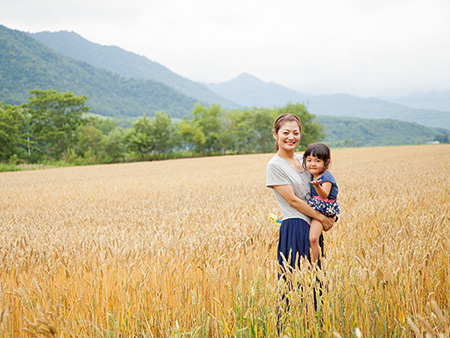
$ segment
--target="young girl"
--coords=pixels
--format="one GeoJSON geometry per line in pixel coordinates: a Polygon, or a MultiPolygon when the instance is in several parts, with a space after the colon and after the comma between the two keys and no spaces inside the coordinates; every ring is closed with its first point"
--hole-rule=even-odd
{"type": "MultiPolygon", "coordinates": [[[[323,214],[329,217],[335,216],[340,213],[340,208],[337,202],[338,188],[335,178],[328,170],[331,160],[331,153],[329,147],[322,143],[315,143],[308,146],[303,155],[303,164],[305,168],[312,176],[311,187],[311,197],[308,202],[311,207],[323,214]]],[[[312,219],[310,227],[309,237],[312,254],[312,262],[316,263],[320,252],[319,239],[323,229],[322,223],[316,219],[312,219]]]]}

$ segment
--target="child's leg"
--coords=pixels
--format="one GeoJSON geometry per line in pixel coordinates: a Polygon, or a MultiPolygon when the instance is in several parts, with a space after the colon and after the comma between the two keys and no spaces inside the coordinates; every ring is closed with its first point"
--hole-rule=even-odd
{"type": "Polygon", "coordinates": [[[310,226],[310,234],[309,232],[310,245],[312,253],[312,258],[311,260],[313,264],[317,264],[317,262],[320,252],[319,242],[319,238],[322,232],[323,228],[321,222],[315,219],[312,219],[310,226]]]}

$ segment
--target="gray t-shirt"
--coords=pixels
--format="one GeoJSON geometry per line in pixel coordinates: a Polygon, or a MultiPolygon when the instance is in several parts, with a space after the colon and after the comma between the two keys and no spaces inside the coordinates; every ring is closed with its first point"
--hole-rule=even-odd
{"type": "MultiPolygon", "coordinates": [[[[300,218],[310,223],[311,219],[309,216],[305,215],[294,208],[285,200],[281,196],[273,187],[277,185],[291,185],[297,197],[307,202],[311,196],[311,190],[309,182],[311,181],[311,174],[304,169],[301,172],[294,168],[284,159],[277,155],[275,155],[268,163],[266,169],[266,186],[273,189],[280,206],[283,220],[291,218],[300,218]]],[[[298,155],[295,155],[302,164],[302,157],[298,155]]]]}

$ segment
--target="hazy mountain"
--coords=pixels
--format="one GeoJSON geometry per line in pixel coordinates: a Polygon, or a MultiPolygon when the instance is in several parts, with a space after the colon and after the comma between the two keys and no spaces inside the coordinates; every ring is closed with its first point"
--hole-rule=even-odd
{"type": "Polygon", "coordinates": [[[98,68],[108,70],[126,77],[141,79],[148,79],[165,84],[177,90],[185,95],[209,104],[217,103],[226,108],[235,108],[239,107],[237,104],[226,99],[202,85],[181,76],[173,72],[164,66],[147,58],[125,50],[116,46],[105,46],[91,42],[74,32],[62,31],[58,32],[43,32],[30,34],[35,38],[49,47],[62,54],[88,63],[98,68]]]}
{"type": "Polygon", "coordinates": [[[448,139],[450,135],[450,130],[446,129],[429,127],[415,123],[397,120],[387,119],[370,119],[351,117],[330,116],[318,115],[317,119],[324,127],[326,134],[325,142],[331,146],[336,147],[361,146],[375,146],[423,144],[431,142],[440,136],[441,139],[448,139]]]}
{"type": "Polygon", "coordinates": [[[426,93],[416,93],[403,96],[392,97],[388,97],[382,98],[389,102],[401,104],[410,107],[420,109],[426,109],[439,110],[447,112],[450,111],[450,90],[446,91],[434,91],[426,93]]]}
{"type": "MultiPolygon", "coordinates": [[[[210,90],[189,80],[180,77],[166,68],[145,58],[116,47],[105,47],[91,43],[74,33],[63,32],[55,33],[39,33],[32,36],[44,40],[53,41],[54,48],[63,49],[68,53],[101,65],[127,76],[127,78],[106,70],[99,69],[90,64],[63,55],[44,45],[28,34],[0,26],[0,101],[13,104],[26,102],[29,89],[58,89],[89,97],[87,103],[92,112],[108,116],[135,117],[146,113],[151,115],[156,111],[165,111],[177,118],[191,113],[194,103],[198,100],[182,94],[173,88],[156,81],[130,78],[141,76],[154,76],[160,72],[166,74],[159,76],[176,80],[184,79],[187,86],[194,84],[208,92],[212,90],[220,96],[243,106],[269,107],[282,106],[289,102],[300,102],[305,104],[311,113],[318,115],[326,115],[399,120],[414,122],[433,127],[450,128],[450,112],[424,109],[416,109],[374,98],[365,99],[346,94],[324,95],[304,95],[286,87],[273,83],[266,83],[251,75],[245,73],[230,81],[216,84],[206,84],[210,90]]],[[[205,105],[209,102],[200,101],[205,105]]]]}
{"type": "Polygon", "coordinates": [[[92,112],[108,116],[139,116],[145,113],[152,116],[155,111],[163,111],[171,114],[176,117],[181,117],[192,112],[196,100],[186,96],[166,85],[150,80],[141,80],[125,78],[109,71],[98,69],[89,64],[62,55],[49,48],[27,34],[16,30],[12,30],[0,25],[0,101],[12,104],[19,104],[27,101],[29,89],[59,89],[63,92],[69,91],[77,95],[84,95],[88,97],[87,104],[92,112]]]}
{"type": "Polygon", "coordinates": [[[207,84],[209,88],[215,91],[222,96],[241,104],[245,106],[251,106],[280,107],[285,105],[289,102],[293,103],[296,102],[304,103],[310,112],[317,115],[326,115],[356,117],[376,119],[380,118],[400,120],[413,122],[433,127],[437,127],[450,128],[450,111],[446,112],[436,110],[422,109],[416,109],[374,98],[370,98],[366,99],[346,94],[322,95],[303,95],[291,89],[272,83],[266,83],[251,75],[245,73],[227,82],[214,84],[207,84]]]}
{"type": "Polygon", "coordinates": [[[306,96],[276,83],[267,83],[247,73],[243,73],[237,77],[227,82],[219,83],[207,83],[206,86],[220,95],[243,106],[252,107],[268,107],[283,106],[288,102],[306,102],[306,96]]]}

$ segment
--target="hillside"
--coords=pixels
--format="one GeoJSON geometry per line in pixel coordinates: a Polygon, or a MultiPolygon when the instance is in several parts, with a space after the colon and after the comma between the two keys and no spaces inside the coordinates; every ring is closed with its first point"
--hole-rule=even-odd
{"type": "Polygon", "coordinates": [[[446,129],[427,127],[419,124],[396,120],[380,119],[369,119],[350,117],[322,116],[320,114],[317,119],[324,127],[326,134],[325,142],[333,147],[364,146],[411,145],[430,143],[438,136],[450,136],[450,130],[446,129]]]}
{"type": "Polygon", "coordinates": [[[431,109],[445,111],[447,112],[450,111],[450,90],[445,91],[435,91],[424,93],[419,93],[411,94],[403,96],[392,97],[388,97],[382,98],[386,101],[394,103],[402,104],[409,107],[421,109],[431,109]]]}
{"type": "Polygon", "coordinates": [[[283,86],[272,83],[266,83],[255,77],[245,73],[227,82],[215,84],[207,84],[208,87],[223,96],[245,106],[264,106],[268,107],[283,106],[288,102],[300,102],[305,104],[310,112],[317,115],[329,115],[338,116],[359,117],[373,119],[379,118],[399,120],[418,123],[432,127],[437,127],[450,128],[450,111],[444,112],[444,111],[425,109],[416,109],[374,98],[365,99],[346,94],[324,95],[304,95],[283,86]]]}
{"type": "Polygon", "coordinates": [[[432,127],[439,127],[450,128],[450,112],[444,112],[435,110],[417,109],[412,108],[399,104],[391,103],[375,98],[369,98],[365,99],[346,94],[329,95],[311,96],[308,101],[308,105],[309,111],[317,115],[327,115],[340,116],[357,117],[377,119],[378,118],[399,120],[417,123],[432,127]]]}
{"type": "Polygon", "coordinates": [[[105,46],[90,42],[74,32],[62,31],[57,32],[44,32],[29,34],[47,46],[62,54],[78,60],[86,62],[100,69],[105,69],[126,77],[140,79],[148,79],[165,84],[177,90],[185,95],[205,103],[210,104],[216,103],[221,105],[226,108],[238,108],[239,105],[224,98],[202,85],[181,76],[173,72],[166,67],[145,57],[125,50],[116,46],[105,46]]]}
{"type": "Polygon", "coordinates": [[[289,102],[306,102],[307,98],[306,96],[295,91],[275,83],[266,83],[251,75],[246,73],[244,73],[230,81],[216,84],[212,83],[205,84],[206,86],[220,95],[240,104],[243,106],[252,107],[270,107],[283,106],[289,102]]]}
{"type": "Polygon", "coordinates": [[[150,80],[129,79],[105,70],[100,70],[88,64],[62,55],[49,48],[27,34],[16,30],[12,30],[0,25],[0,101],[11,104],[20,104],[27,101],[29,89],[59,89],[64,92],[69,91],[77,95],[86,95],[88,99],[86,104],[91,108],[91,112],[107,116],[122,117],[134,117],[142,115],[144,112],[151,116],[156,111],[163,111],[171,114],[175,117],[180,117],[190,113],[197,100],[186,96],[166,85],[150,80]]]}
{"type": "MultiPolygon", "coordinates": [[[[358,117],[372,119],[380,118],[413,122],[433,127],[441,127],[450,129],[450,112],[426,109],[416,109],[374,98],[365,99],[346,94],[324,95],[305,95],[275,83],[267,83],[249,74],[244,73],[229,82],[201,85],[177,75],[165,67],[146,58],[113,46],[103,46],[89,42],[75,33],[64,32],[52,33],[47,32],[30,34],[12,30],[0,25],[0,101],[12,104],[19,104],[26,101],[29,89],[59,89],[88,97],[87,104],[93,113],[125,119],[146,114],[151,115],[156,111],[168,112],[174,117],[181,117],[191,113],[194,103],[199,100],[202,104],[218,102],[225,108],[245,106],[266,107],[284,106],[287,102],[303,102],[311,113],[318,115],[358,117]],[[70,56],[65,56],[42,44],[37,39],[70,56]],[[197,91],[192,97],[181,94],[192,90],[197,91]],[[177,88],[149,79],[142,79],[151,77],[172,85],[177,88]],[[202,94],[205,100],[198,99],[202,94]],[[102,67],[110,70],[100,69],[95,67],[102,67]]],[[[439,94],[436,99],[446,100],[446,92],[439,94]]]]}

